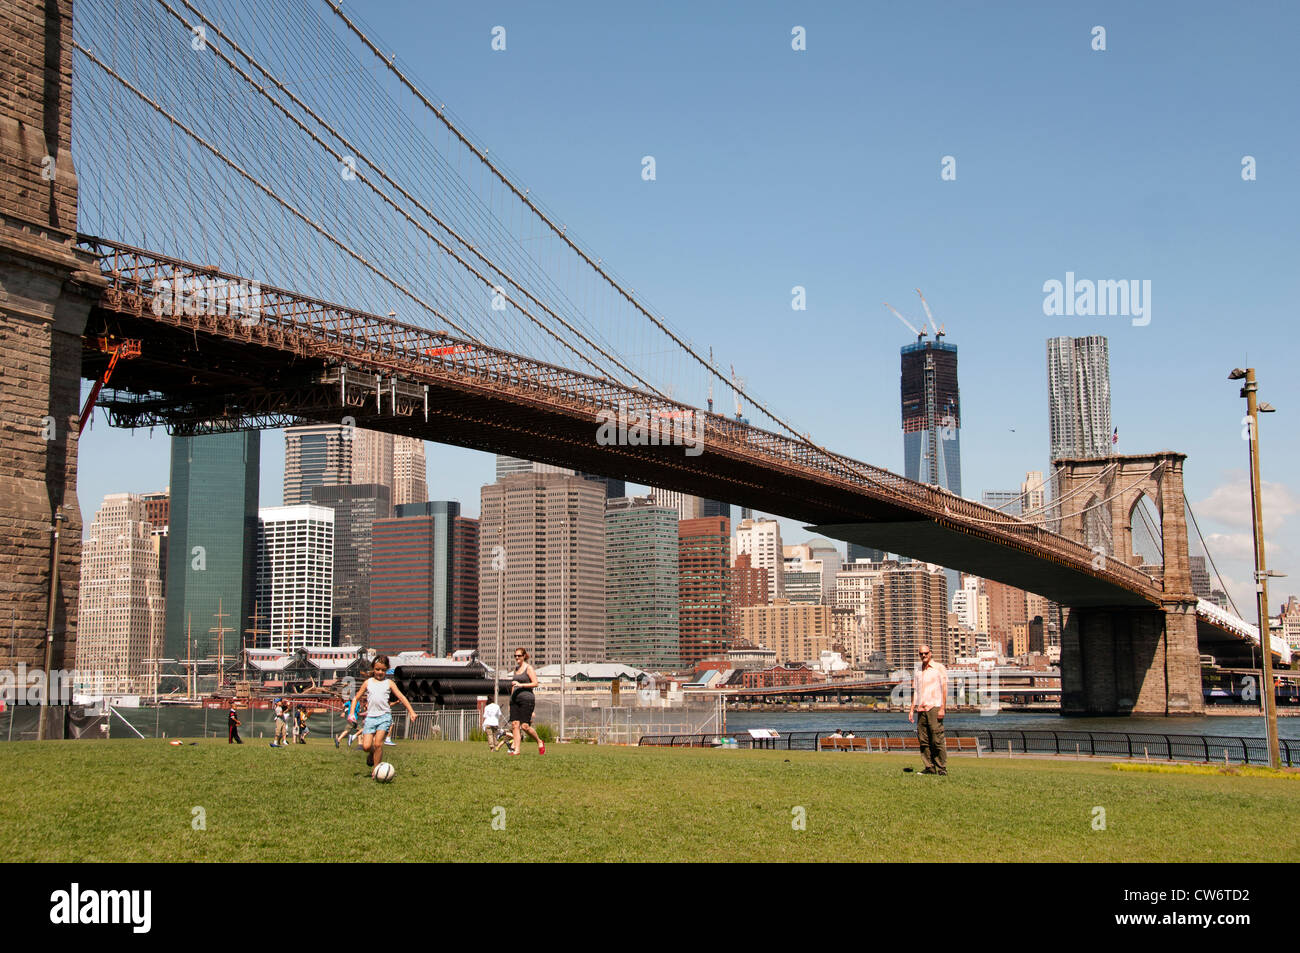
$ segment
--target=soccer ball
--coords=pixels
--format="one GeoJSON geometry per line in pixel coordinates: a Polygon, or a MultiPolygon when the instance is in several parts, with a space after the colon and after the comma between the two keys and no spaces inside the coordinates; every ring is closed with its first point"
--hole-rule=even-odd
{"type": "Polygon", "coordinates": [[[391,781],[395,774],[395,767],[390,763],[386,762],[382,762],[375,766],[372,772],[372,776],[376,781],[383,782],[387,782],[391,781]]]}

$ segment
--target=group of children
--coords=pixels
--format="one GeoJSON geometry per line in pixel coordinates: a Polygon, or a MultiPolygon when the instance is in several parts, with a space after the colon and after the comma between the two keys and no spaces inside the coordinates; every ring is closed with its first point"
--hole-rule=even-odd
{"type": "MultiPolygon", "coordinates": [[[[352,699],[344,703],[345,727],[333,740],[338,749],[345,737],[350,748],[360,736],[360,746],[367,756],[367,767],[377,764],[376,754],[381,746],[394,744],[388,737],[392,724],[392,699],[396,698],[405,708],[412,722],[417,717],[414,708],[389,676],[389,658],[382,655],[374,659],[371,676],[365,681],[352,699]],[[362,721],[362,697],[366,700],[362,721]]],[[[275,708],[276,733],[271,748],[287,747],[291,741],[305,744],[308,732],[306,708],[283,699],[276,699],[275,708]]],[[[493,752],[503,745],[514,755],[520,746],[517,727],[511,740],[502,728],[502,708],[493,701],[484,711],[483,727],[493,752]]],[[[528,689],[527,696],[531,700],[531,686],[537,682],[524,654],[512,688],[512,724],[519,724],[539,742],[539,753],[545,753],[544,746],[531,725],[531,704],[527,713],[515,713],[517,694],[513,689],[528,689]]],[[[232,707],[230,714],[232,740],[238,740],[237,728],[239,724],[232,707]]]]}
{"type": "Polygon", "coordinates": [[[305,707],[293,704],[281,698],[275,700],[275,738],[270,747],[286,747],[292,743],[305,744],[310,730],[307,721],[308,715],[305,707]]]}

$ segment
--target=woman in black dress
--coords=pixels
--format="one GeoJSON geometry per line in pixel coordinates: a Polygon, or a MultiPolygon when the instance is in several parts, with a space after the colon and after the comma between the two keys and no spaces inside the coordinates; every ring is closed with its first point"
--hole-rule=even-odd
{"type": "Polygon", "coordinates": [[[520,754],[521,730],[529,735],[538,743],[538,754],[545,754],[545,746],[532,725],[532,719],[535,706],[535,696],[533,690],[538,684],[536,670],[528,661],[529,655],[526,649],[518,648],[515,652],[516,667],[512,675],[512,679],[509,716],[512,728],[513,746],[510,755],[520,754]]]}

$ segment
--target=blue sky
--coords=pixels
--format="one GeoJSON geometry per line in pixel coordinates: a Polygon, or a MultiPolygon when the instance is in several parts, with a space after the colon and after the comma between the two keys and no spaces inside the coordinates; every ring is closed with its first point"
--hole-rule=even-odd
{"type": "MultiPolygon", "coordinates": [[[[362,11],[373,30],[567,225],[696,342],[736,368],[753,390],[828,447],[901,472],[897,349],[911,337],[881,305],[886,300],[915,317],[919,286],[960,351],[964,493],[1016,486],[1028,470],[1048,467],[1045,339],[1058,334],[1109,336],[1114,417],[1123,453],[1169,448],[1187,452],[1187,490],[1243,611],[1249,554],[1242,402],[1225,375],[1235,365],[1258,367],[1262,396],[1280,409],[1264,421],[1262,458],[1273,568],[1290,572],[1300,541],[1293,416],[1300,408],[1289,339],[1300,282],[1296,261],[1300,141],[1294,42],[1300,14],[1292,4],[944,4],[595,4],[437,4],[372,0],[362,11]],[[1150,280],[1151,322],[1135,328],[1127,317],[1045,317],[1042,284],[1069,271],[1081,278],[1150,280]],[[790,310],[794,285],[807,289],[807,311],[790,310]],[[492,27],[506,28],[506,51],[491,50],[492,27]],[[943,156],[956,158],[956,180],[939,178],[943,156]],[[790,49],[795,25],[806,28],[807,50],[790,49]],[[1242,157],[1256,159],[1257,180],[1242,181],[1242,157]],[[656,181],[640,177],[645,155],[655,156],[656,181]],[[1106,51],[1091,49],[1096,25],[1105,27],[1106,51]]],[[[81,501],[87,522],[104,493],[160,488],[168,483],[166,435],[110,431],[101,418],[82,442],[81,501]]],[[[493,477],[491,456],[429,445],[431,496],[458,499],[476,516],[479,486],[493,477]]],[[[280,503],[283,437],[264,433],[263,503],[280,503]]],[[[1273,606],[1294,586],[1274,586],[1273,606]]]]}

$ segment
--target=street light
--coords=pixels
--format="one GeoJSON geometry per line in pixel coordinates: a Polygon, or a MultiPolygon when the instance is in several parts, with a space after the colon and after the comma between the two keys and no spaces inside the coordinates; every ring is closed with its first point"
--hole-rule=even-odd
{"type": "Polygon", "coordinates": [[[1258,443],[1258,413],[1276,412],[1268,403],[1257,404],[1257,385],[1254,368],[1236,368],[1229,375],[1229,380],[1245,380],[1239,394],[1247,400],[1248,449],[1250,460],[1250,477],[1255,565],[1254,572],[1263,674],[1263,710],[1270,767],[1280,768],[1280,758],[1271,657],[1271,642],[1268,611],[1268,579],[1271,574],[1266,567],[1262,514],[1262,499],[1258,443]]]}
{"type": "Polygon", "coordinates": [[[569,615],[568,560],[569,548],[568,529],[569,525],[567,517],[562,521],[562,577],[561,581],[562,595],[561,658],[561,687],[559,741],[565,742],[567,682],[567,671],[569,615]]]}
{"type": "Polygon", "coordinates": [[[52,658],[57,602],[59,571],[60,531],[65,519],[62,508],[57,506],[51,528],[52,546],[52,554],[48,603],[44,665],[45,688],[41,695],[37,736],[37,740],[45,740],[48,702],[48,697],[51,685],[50,673],[52,665],[52,658]]]}

